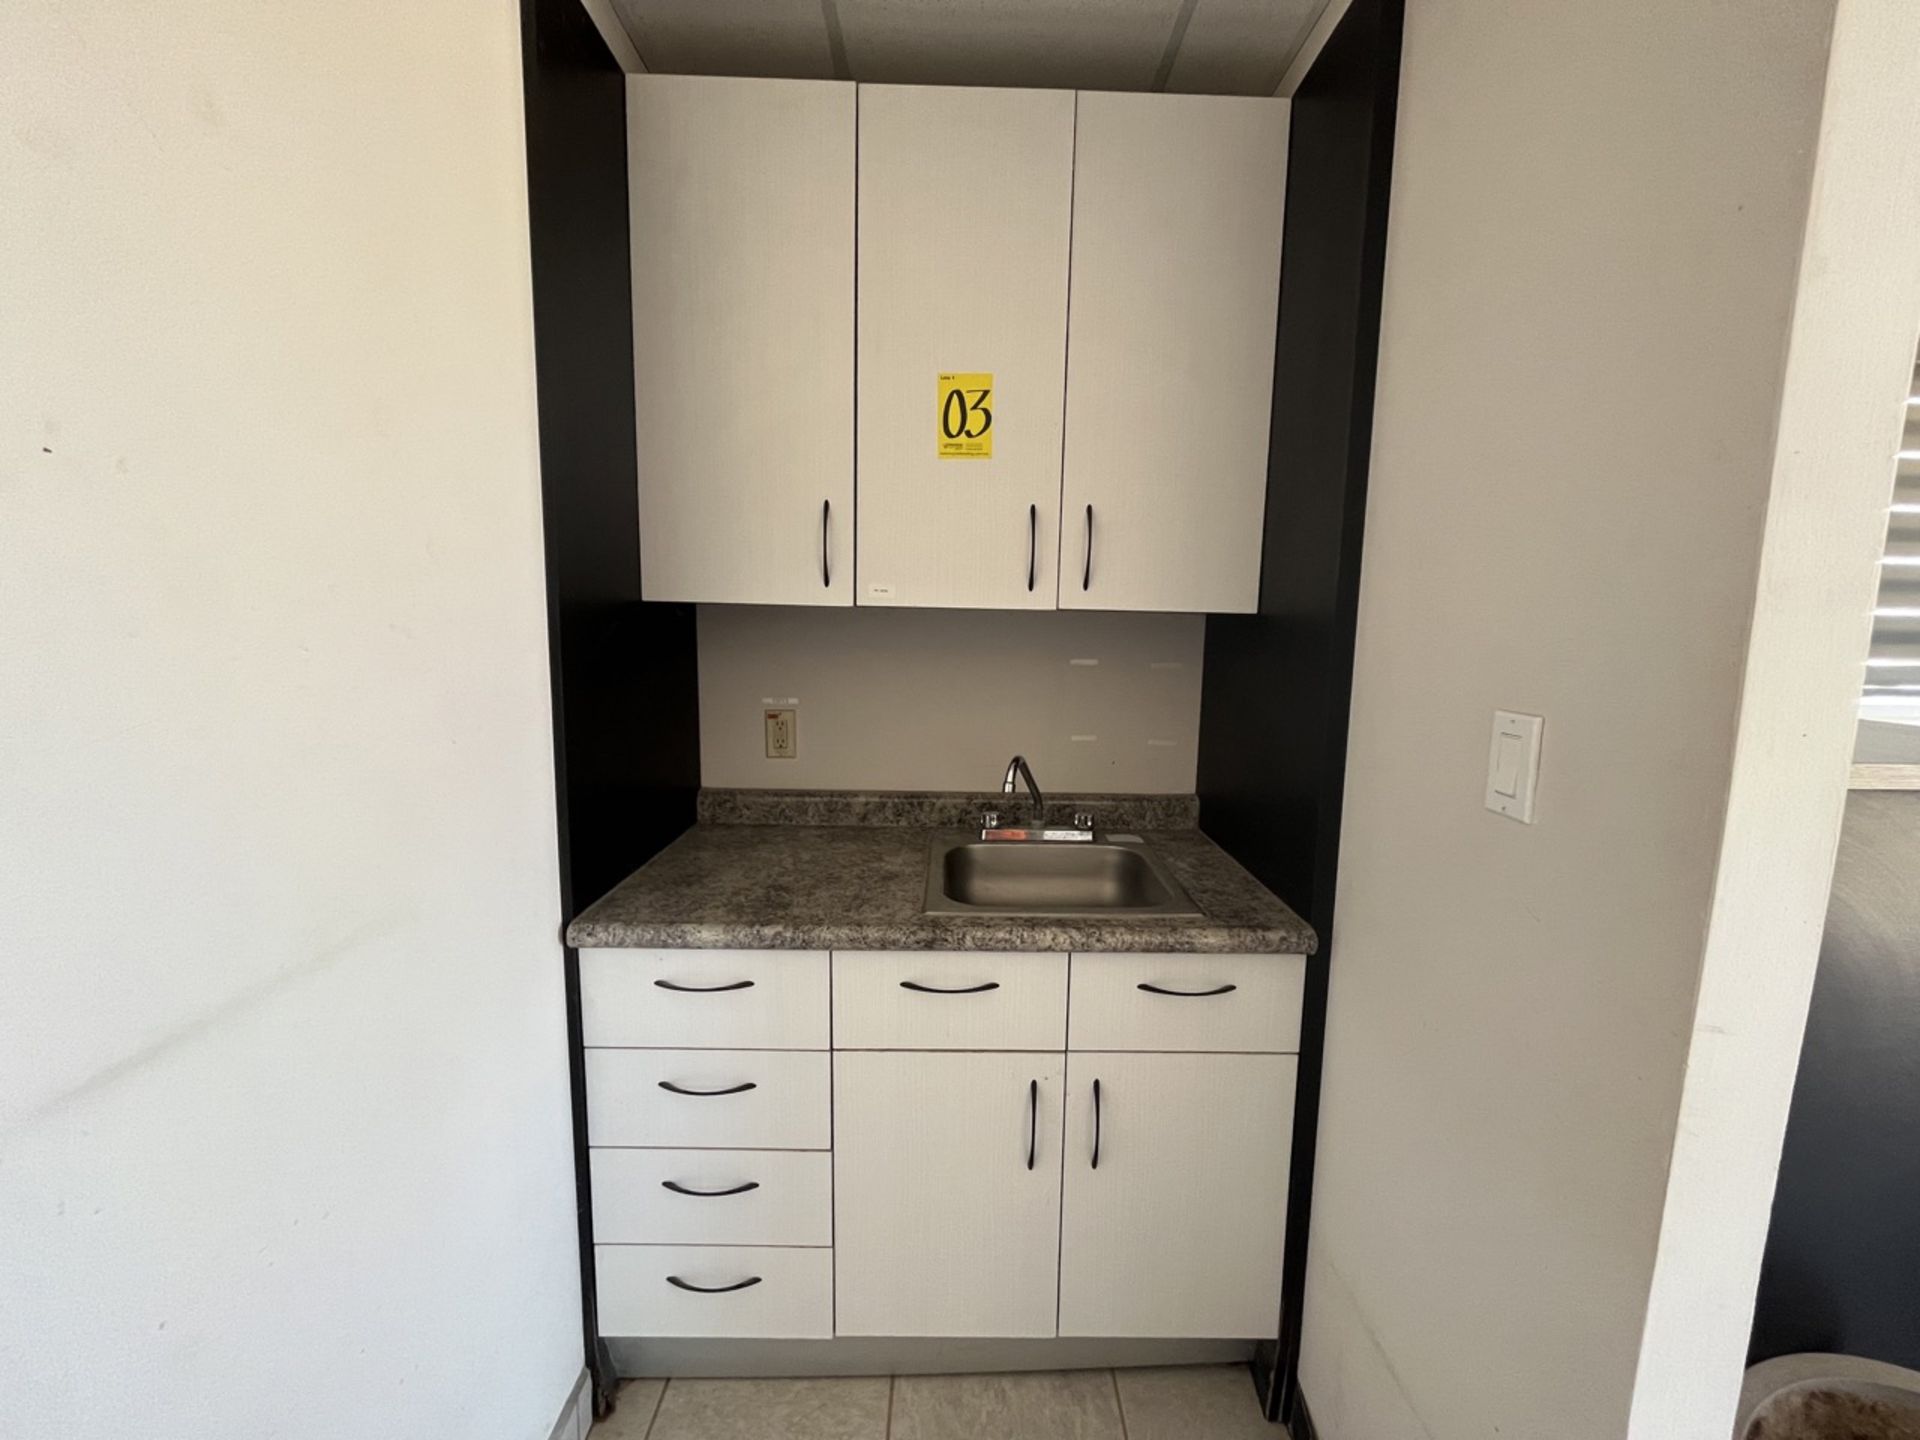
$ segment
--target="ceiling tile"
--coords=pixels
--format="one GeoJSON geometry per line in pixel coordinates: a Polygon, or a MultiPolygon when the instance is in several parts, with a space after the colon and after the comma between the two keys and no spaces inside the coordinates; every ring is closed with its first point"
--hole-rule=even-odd
{"type": "Polygon", "coordinates": [[[1143,90],[1150,88],[1181,8],[1181,0],[835,0],[852,79],[872,82],[1143,90]]]}
{"type": "Polygon", "coordinates": [[[832,78],[834,73],[828,33],[820,0],[612,0],[647,69],[653,72],[810,78],[832,78]]]}
{"type": "Polygon", "coordinates": [[[1272,95],[1283,76],[1287,65],[1324,6],[1325,0],[1198,0],[1165,86],[1168,91],[1193,93],[1272,95]]]}

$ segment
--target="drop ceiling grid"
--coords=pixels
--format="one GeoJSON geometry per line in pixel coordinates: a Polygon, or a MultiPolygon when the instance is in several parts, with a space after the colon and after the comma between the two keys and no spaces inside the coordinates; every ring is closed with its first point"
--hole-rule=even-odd
{"type": "Polygon", "coordinates": [[[827,79],[834,78],[828,31],[820,0],[613,0],[614,9],[650,72],[827,79]]]}
{"type": "Polygon", "coordinates": [[[722,0],[614,0],[614,8],[648,68],[657,72],[781,76],[924,84],[971,84],[1139,91],[1159,88],[1188,93],[1271,94],[1326,0],[722,0]]]}
{"type": "Polygon", "coordinates": [[[1181,0],[836,0],[854,79],[919,84],[993,84],[1027,87],[1143,90],[1151,85],[1168,38],[1181,12],[1181,0]]]}
{"type": "Polygon", "coordinates": [[[1274,95],[1291,59],[1325,6],[1325,0],[1200,0],[1182,38],[1164,88],[1172,93],[1274,95]]]}

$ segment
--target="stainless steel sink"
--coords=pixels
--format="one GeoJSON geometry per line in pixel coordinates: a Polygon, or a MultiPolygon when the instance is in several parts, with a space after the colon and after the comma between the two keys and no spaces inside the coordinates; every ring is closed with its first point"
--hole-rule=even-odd
{"type": "Polygon", "coordinates": [[[1144,843],[983,841],[968,835],[936,840],[931,850],[924,908],[930,914],[988,914],[1063,917],[1109,914],[1185,916],[1201,913],[1152,850],[1144,843]]]}

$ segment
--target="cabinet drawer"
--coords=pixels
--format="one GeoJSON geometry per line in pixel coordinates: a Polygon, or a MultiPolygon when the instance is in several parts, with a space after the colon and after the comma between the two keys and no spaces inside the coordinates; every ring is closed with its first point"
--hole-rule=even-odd
{"type": "Polygon", "coordinates": [[[1072,959],[1069,1049],[1078,1050],[1291,1053],[1298,1051],[1305,957],[1279,955],[1075,954],[1072,959]]]}
{"type": "Polygon", "coordinates": [[[832,1253],[830,1249],[640,1245],[596,1245],[599,1330],[608,1337],[711,1337],[828,1338],[833,1334],[832,1253]]]}
{"type": "Polygon", "coordinates": [[[584,1055],[588,1100],[588,1129],[590,1145],[738,1149],[825,1150],[830,1144],[830,1055],[825,1052],[607,1049],[586,1049],[584,1055]]]}
{"type": "Polygon", "coordinates": [[[596,1148],[590,1152],[594,1235],[597,1242],[702,1245],[823,1246],[832,1244],[832,1194],[831,1155],[824,1151],[806,1151],[596,1148]]]}
{"type": "Polygon", "coordinates": [[[704,1048],[827,1049],[829,1044],[828,952],[803,951],[599,949],[580,952],[584,1045],[593,1046],[704,1048]]]}
{"type": "Polygon", "coordinates": [[[1060,1050],[1066,1033],[1068,955],[1061,953],[1004,952],[836,952],[833,961],[834,1041],[838,1049],[1060,1050]]]}

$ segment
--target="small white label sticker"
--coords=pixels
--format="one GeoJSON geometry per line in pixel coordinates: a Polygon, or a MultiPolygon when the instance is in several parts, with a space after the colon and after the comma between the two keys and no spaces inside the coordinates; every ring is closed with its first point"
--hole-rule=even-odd
{"type": "Polygon", "coordinates": [[[867,585],[867,593],[874,598],[892,598],[895,593],[894,588],[891,584],[877,583],[867,585]]]}

